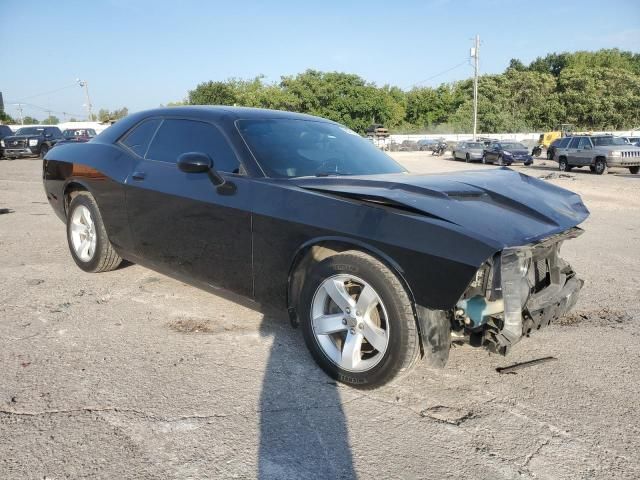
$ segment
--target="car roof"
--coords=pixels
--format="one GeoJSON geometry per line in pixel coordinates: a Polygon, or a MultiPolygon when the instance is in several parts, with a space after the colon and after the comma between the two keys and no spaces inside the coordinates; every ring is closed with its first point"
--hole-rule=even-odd
{"type": "Polygon", "coordinates": [[[166,107],[147,110],[134,113],[118,121],[96,137],[95,141],[112,143],[134,125],[147,118],[168,116],[177,117],[185,117],[207,121],[232,122],[236,120],[269,119],[287,119],[313,121],[338,124],[330,120],[306,114],[277,110],[265,109],[248,107],[195,105],[197,106],[186,106],[166,107]]]}

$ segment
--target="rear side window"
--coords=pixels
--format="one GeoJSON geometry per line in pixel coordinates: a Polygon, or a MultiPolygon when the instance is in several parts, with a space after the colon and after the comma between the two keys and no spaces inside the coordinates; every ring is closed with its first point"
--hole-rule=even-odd
{"type": "Polygon", "coordinates": [[[172,163],[176,163],[179,156],[184,153],[191,152],[206,153],[212,158],[216,169],[223,172],[238,173],[239,162],[224,136],[216,127],[211,124],[203,122],[183,119],[166,119],[159,128],[146,155],[148,159],[172,163]]]}
{"type": "Polygon", "coordinates": [[[569,146],[569,148],[577,148],[580,138],[578,137],[573,137],[569,146]]]}
{"type": "Polygon", "coordinates": [[[141,123],[132,129],[124,138],[120,143],[126,146],[140,157],[144,157],[151,141],[158,127],[162,120],[160,119],[151,119],[141,123]]]}

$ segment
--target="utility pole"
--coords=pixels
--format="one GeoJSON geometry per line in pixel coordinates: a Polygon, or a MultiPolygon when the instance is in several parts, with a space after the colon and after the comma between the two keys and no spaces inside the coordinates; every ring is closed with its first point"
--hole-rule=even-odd
{"type": "Polygon", "coordinates": [[[12,104],[17,107],[18,113],[19,111],[20,121],[21,125],[24,125],[23,110],[23,108],[21,103],[15,103],[17,104],[12,104]]]}
{"type": "Polygon", "coordinates": [[[51,110],[47,110],[48,116],[47,121],[49,125],[51,122],[51,116],[52,112],[51,110]]]}
{"type": "Polygon", "coordinates": [[[89,121],[93,120],[92,110],[92,106],[89,94],[88,87],[88,82],[77,78],[77,82],[79,86],[84,88],[86,100],[86,105],[88,112],[89,117],[89,121]]]}
{"type": "Polygon", "coordinates": [[[480,40],[479,35],[476,35],[475,40],[474,47],[471,48],[471,56],[474,60],[474,75],[473,98],[473,140],[476,141],[477,129],[477,121],[478,99],[478,82],[479,60],[479,54],[480,40]]]}

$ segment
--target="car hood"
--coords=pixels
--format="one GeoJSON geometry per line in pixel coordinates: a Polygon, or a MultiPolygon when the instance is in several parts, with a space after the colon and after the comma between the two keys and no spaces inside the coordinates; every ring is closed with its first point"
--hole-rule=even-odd
{"type": "Polygon", "coordinates": [[[428,221],[447,223],[449,227],[465,233],[500,249],[510,246],[518,246],[533,243],[576,226],[588,218],[589,212],[578,195],[544,181],[514,171],[508,168],[442,174],[400,174],[365,176],[352,176],[292,179],[298,187],[386,208],[398,213],[422,216],[428,221]]]}
{"type": "Polygon", "coordinates": [[[610,152],[615,151],[640,151],[640,147],[631,144],[628,144],[624,145],[615,145],[601,146],[597,146],[594,148],[601,150],[605,150],[610,152]]]}
{"type": "Polygon", "coordinates": [[[4,140],[5,142],[13,140],[26,140],[36,138],[42,138],[42,136],[33,134],[35,135],[14,135],[5,137],[1,140],[4,140]]]}

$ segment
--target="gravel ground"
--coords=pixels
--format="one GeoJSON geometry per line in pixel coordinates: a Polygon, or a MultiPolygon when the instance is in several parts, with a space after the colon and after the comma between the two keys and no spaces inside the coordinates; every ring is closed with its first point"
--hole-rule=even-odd
{"type": "MultiPolygon", "coordinates": [[[[382,389],[363,393],[331,382],[313,363],[297,330],[290,329],[285,315],[264,315],[227,296],[212,295],[136,265],[97,275],[81,272],[68,255],[64,227],[46,203],[40,179],[39,160],[0,161],[0,403],[0,478],[56,479],[67,478],[259,478],[263,479],[344,478],[514,479],[640,478],[640,422],[636,411],[640,395],[639,298],[640,270],[640,178],[619,170],[600,177],[579,170],[560,178],[552,162],[518,170],[534,176],[552,176],[549,181],[580,193],[591,211],[584,235],[565,244],[563,254],[587,282],[574,314],[520,343],[506,359],[471,347],[456,347],[445,370],[433,370],[421,365],[409,377],[382,389]],[[517,374],[498,374],[495,368],[548,355],[558,360],[519,370],[517,374]]],[[[413,172],[433,172],[492,167],[471,165],[421,153],[402,153],[393,155],[413,172]]]]}

